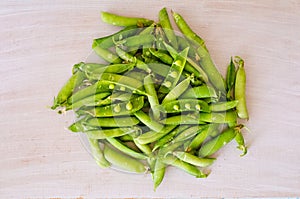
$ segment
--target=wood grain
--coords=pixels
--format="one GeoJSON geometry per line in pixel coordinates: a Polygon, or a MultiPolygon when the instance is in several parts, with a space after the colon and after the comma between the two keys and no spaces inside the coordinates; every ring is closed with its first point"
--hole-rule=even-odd
{"type": "Polygon", "coordinates": [[[107,1],[40,1],[0,1],[0,36],[1,40],[0,51],[0,72],[1,76],[0,93],[0,125],[1,129],[0,160],[0,198],[125,198],[129,197],[140,198],[159,198],[239,197],[294,197],[300,195],[300,138],[299,134],[300,120],[300,0],[278,1],[271,0],[261,1],[257,0],[245,1],[232,0],[220,1],[215,0],[165,1],[107,1]],[[250,115],[248,126],[251,130],[245,137],[250,147],[248,156],[241,158],[233,143],[225,148],[212,168],[212,174],[206,179],[196,179],[176,169],[169,169],[164,181],[157,191],[153,193],[151,177],[147,175],[131,175],[111,170],[100,170],[82,146],[78,135],[67,132],[66,128],[72,121],[72,115],[58,115],[47,108],[60,87],[67,79],[71,72],[71,65],[84,60],[91,50],[92,39],[112,33],[119,29],[102,23],[99,16],[99,11],[109,11],[125,15],[139,16],[157,19],[157,12],[164,6],[181,13],[196,32],[204,38],[214,60],[223,74],[231,56],[239,55],[245,58],[247,77],[247,96],[250,115]]]}

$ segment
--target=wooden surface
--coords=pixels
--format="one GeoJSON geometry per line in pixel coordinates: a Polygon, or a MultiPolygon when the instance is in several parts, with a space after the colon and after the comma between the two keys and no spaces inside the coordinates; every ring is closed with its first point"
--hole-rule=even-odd
{"type": "Polygon", "coordinates": [[[285,1],[257,0],[195,1],[91,1],[0,1],[0,72],[1,76],[0,93],[0,126],[1,132],[0,157],[0,198],[100,198],[120,198],[133,197],[137,198],[194,197],[261,197],[300,196],[300,190],[300,113],[300,0],[285,1]],[[234,143],[225,148],[212,168],[211,175],[206,179],[196,179],[176,169],[168,169],[164,182],[155,193],[152,189],[151,175],[131,175],[111,170],[103,170],[97,167],[93,160],[83,147],[78,136],[69,132],[66,128],[72,121],[72,115],[59,115],[47,108],[58,90],[70,75],[72,65],[85,59],[90,52],[92,39],[114,32],[119,29],[102,23],[99,16],[100,11],[108,11],[126,15],[138,16],[156,19],[158,11],[165,6],[181,13],[196,32],[202,35],[205,40],[213,58],[223,75],[231,55],[240,55],[245,59],[247,76],[247,95],[250,119],[247,125],[252,131],[245,136],[250,149],[248,155],[240,159],[234,143]]]}

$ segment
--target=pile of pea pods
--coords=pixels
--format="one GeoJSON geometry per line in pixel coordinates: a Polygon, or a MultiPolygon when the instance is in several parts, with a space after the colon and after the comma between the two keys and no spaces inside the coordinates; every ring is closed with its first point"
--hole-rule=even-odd
{"type": "Polygon", "coordinates": [[[227,68],[227,73],[225,77],[220,74],[213,61],[203,39],[194,32],[180,14],[171,11],[171,15],[179,31],[173,30],[166,7],[160,10],[158,23],[150,19],[121,16],[106,12],[101,13],[103,22],[122,27],[117,33],[94,40],[92,47],[94,51],[104,62],[100,63],[89,63],[81,62],[73,66],[72,75],[58,93],[51,108],[61,113],[73,110],[77,119],[69,128],[72,132],[79,132],[85,134],[89,141],[91,152],[97,164],[102,168],[111,167],[134,173],[151,173],[155,189],[161,184],[167,167],[171,166],[176,167],[198,178],[205,178],[209,175],[207,167],[213,164],[217,156],[216,152],[228,143],[234,140],[241,151],[241,156],[246,155],[247,151],[241,129],[245,126],[239,122],[248,119],[245,91],[246,78],[243,59],[237,56],[231,58],[227,68]]]}

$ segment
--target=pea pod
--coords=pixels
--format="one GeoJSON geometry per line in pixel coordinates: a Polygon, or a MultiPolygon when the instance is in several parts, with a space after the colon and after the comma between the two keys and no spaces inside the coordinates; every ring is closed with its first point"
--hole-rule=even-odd
{"type": "Polygon", "coordinates": [[[203,39],[200,37],[194,32],[193,31],[180,14],[177,13],[172,11],[173,17],[176,24],[182,33],[190,40],[197,43],[202,46],[202,47],[206,49],[205,43],[203,39]]]}
{"type": "Polygon", "coordinates": [[[135,112],[134,113],[134,114],[138,119],[152,130],[156,132],[160,132],[163,128],[164,127],[163,125],[159,123],[154,120],[151,119],[147,114],[140,110],[135,112]]]}
{"type": "Polygon", "coordinates": [[[186,149],[187,152],[193,151],[194,150],[199,149],[200,146],[205,140],[209,135],[209,133],[210,125],[208,125],[202,129],[201,132],[196,135],[189,144],[187,148],[186,149]]]}
{"type": "Polygon", "coordinates": [[[94,118],[88,119],[85,123],[90,126],[107,127],[120,127],[133,126],[138,124],[139,122],[139,120],[134,117],[114,117],[110,118],[94,118]]]}
{"type": "Polygon", "coordinates": [[[218,136],[205,143],[200,149],[198,153],[199,156],[201,157],[205,157],[209,156],[213,154],[219,150],[225,145],[232,141],[235,137],[236,136],[238,131],[243,127],[241,126],[236,126],[238,127],[230,128],[229,128],[224,131],[218,136]]]}
{"type": "Polygon", "coordinates": [[[155,37],[153,35],[149,34],[143,35],[145,34],[138,34],[140,35],[135,35],[127,38],[116,43],[123,45],[127,47],[137,47],[137,48],[141,46],[146,46],[144,45],[153,44],[151,43],[155,42],[155,37]]]}
{"type": "Polygon", "coordinates": [[[118,137],[132,133],[134,133],[141,130],[138,128],[132,128],[126,127],[128,128],[122,127],[124,128],[120,127],[122,128],[117,128],[101,129],[97,129],[85,131],[84,134],[85,132],[87,136],[92,139],[106,139],[116,137],[118,137]]]}
{"type": "Polygon", "coordinates": [[[128,26],[117,32],[111,35],[104,37],[96,39],[94,41],[93,45],[99,46],[102,48],[107,49],[114,46],[116,41],[118,41],[134,35],[139,31],[140,31],[140,28],[139,28],[135,25],[131,26],[128,26]]]}
{"type": "Polygon", "coordinates": [[[177,127],[169,133],[158,140],[153,147],[152,151],[156,151],[155,150],[162,147],[173,140],[175,136],[183,131],[189,127],[186,125],[182,125],[177,127]]]}
{"type": "Polygon", "coordinates": [[[106,140],[116,148],[126,154],[134,158],[141,159],[147,159],[147,156],[141,153],[135,151],[129,148],[116,139],[111,137],[110,138],[106,138],[106,140]]]}
{"type": "Polygon", "coordinates": [[[171,141],[174,142],[178,142],[185,141],[191,138],[200,133],[205,129],[208,127],[205,125],[195,125],[197,126],[192,126],[188,128],[183,131],[171,141]]]}
{"type": "Polygon", "coordinates": [[[238,147],[237,148],[241,150],[242,150],[242,154],[239,156],[243,156],[247,154],[247,146],[246,148],[244,138],[241,132],[237,132],[236,137],[235,135],[235,140],[238,144],[238,147]]]}
{"type": "Polygon", "coordinates": [[[150,131],[143,134],[142,134],[136,138],[136,141],[140,143],[141,144],[146,144],[157,141],[157,140],[166,135],[173,130],[176,126],[174,125],[166,125],[165,127],[158,132],[150,131]]]}
{"type": "Polygon", "coordinates": [[[238,68],[236,73],[235,90],[235,99],[238,100],[238,103],[236,107],[239,118],[245,119],[249,119],[248,110],[247,111],[246,100],[246,96],[245,92],[246,86],[246,76],[244,66],[244,62],[240,57],[236,57],[236,58],[235,62],[238,64],[238,68]]]}
{"type": "Polygon", "coordinates": [[[142,96],[138,97],[137,97],[127,102],[117,103],[119,104],[113,104],[101,107],[96,107],[91,109],[85,110],[83,111],[95,117],[111,117],[116,116],[129,115],[134,113],[142,108],[144,103],[144,97],[142,96]]]}
{"type": "Polygon", "coordinates": [[[103,22],[117,26],[132,26],[137,25],[138,27],[142,27],[151,25],[153,22],[154,21],[143,18],[130,17],[122,16],[111,13],[105,12],[101,12],[101,17],[103,22]]]}
{"type": "Polygon", "coordinates": [[[162,162],[168,165],[171,165],[176,167],[198,178],[205,178],[208,176],[202,172],[196,167],[195,166],[185,162],[171,155],[167,155],[166,157],[161,159],[162,162]]]}
{"type": "Polygon", "coordinates": [[[89,96],[74,103],[72,101],[66,108],[67,110],[81,108],[79,107],[86,106],[97,106],[110,104],[106,102],[108,101],[104,99],[110,95],[112,94],[109,92],[103,92],[93,95],[89,96]]]}
{"type": "Polygon", "coordinates": [[[206,102],[202,100],[192,99],[178,99],[180,100],[175,100],[167,102],[166,102],[161,105],[164,111],[168,113],[172,113],[189,112],[199,111],[206,112],[210,112],[210,108],[206,102]]]}
{"type": "Polygon", "coordinates": [[[230,63],[227,68],[226,79],[226,86],[227,94],[227,98],[230,99],[231,95],[231,93],[233,89],[235,82],[236,69],[232,59],[232,56],[230,62],[230,63]]]}
{"type": "Polygon", "coordinates": [[[149,48],[149,52],[154,56],[156,57],[166,64],[170,64],[170,66],[173,62],[173,58],[167,54],[158,50],[157,51],[151,48],[149,48]]]}
{"type": "Polygon", "coordinates": [[[177,84],[177,83],[179,80],[183,70],[184,66],[186,62],[187,52],[188,54],[188,48],[187,48],[182,51],[181,51],[173,62],[168,74],[164,80],[159,90],[159,92],[166,93],[173,89],[177,84]]]}
{"type": "Polygon", "coordinates": [[[176,36],[173,30],[168,14],[166,8],[164,8],[159,11],[159,22],[163,29],[163,30],[165,33],[169,43],[173,45],[176,50],[178,47],[176,36]]]}
{"type": "Polygon", "coordinates": [[[54,105],[50,108],[54,110],[55,109],[59,106],[66,102],[67,100],[72,94],[77,85],[83,81],[84,77],[82,73],[83,72],[78,71],[77,73],[73,74],[65,84],[60,90],[58,94],[55,98],[53,104],[54,105]]]}
{"type": "Polygon", "coordinates": [[[237,106],[238,102],[237,100],[232,100],[234,101],[229,101],[216,103],[212,103],[210,106],[210,110],[213,111],[225,111],[235,108],[237,106]]]}
{"type": "Polygon", "coordinates": [[[105,158],[102,150],[99,145],[99,141],[96,139],[92,139],[90,138],[88,139],[89,141],[91,152],[95,160],[99,167],[104,168],[109,167],[110,165],[110,164],[105,158]]]}
{"type": "Polygon", "coordinates": [[[94,42],[93,47],[93,49],[96,54],[109,63],[117,64],[122,62],[122,60],[116,55],[109,50],[107,49],[102,48],[96,44],[94,42]]]}
{"type": "Polygon", "coordinates": [[[113,165],[126,171],[137,173],[144,173],[148,170],[146,166],[142,163],[139,161],[111,148],[111,147],[106,144],[104,148],[104,157],[113,165]]]}
{"type": "Polygon", "coordinates": [[[166,165],[159,159],[158,158],[155,162],[154,172],[153,175],[154,190],[154,192],[159,185],[160,185],[163,180],[165,173],[166,165]]]}
{"type": "Polygon", "coordinates": [[[203,167],[207,167],[211,165],[217,159],[213,158],[200,158],[189,153],[184,152],[180,151],[176,151],[172,154],[181,160],[185,162],[189,163],[196,166],[203,167]]]}
{"type": "Polygon", "coordinates": [[[160,112],[158,108],[159,107],[159,103],[158,99],[154,85],[151,75],[149,75],[145,77],[144,82],[144,86],[146,91],[148,95],[148,99],[150,104],[150,106],[152,110],[154,120],[158,120],[160,117],[160,112]]]}
{"type": "Polygon", "coordinates": [[[162,104],[175,100],[180,97],[183,92],[189,87],[191,79],[189,76],[187,79],[185,79],[173,88],[165,97],[162,102],[162,104]]]}

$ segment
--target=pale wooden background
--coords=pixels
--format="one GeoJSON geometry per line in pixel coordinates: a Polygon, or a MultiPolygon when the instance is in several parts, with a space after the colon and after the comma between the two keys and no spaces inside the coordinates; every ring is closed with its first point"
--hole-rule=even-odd
{"type": "Polygon", "coordinates": [[[257,0],[195,1],[116,1],[45,1],[0,1],[0,72],[1,76],[0,93],[0,127],[1,131],[0,148],[0,198],[48,198],[52,197],[71,198],[93,198],[97,197],[116,198],[133,197],[137,198],[146,197],[156,198],[171,197],[261,197],[300,196],[300,136],[299,132],[300,116],[300,1],[296,0],[285,1],[257,0]],[[156,19],[158,11],[165,6],[171,8],[183,15],[195,30],[205,38],[213,58],[223,74],[231,55],[239,55],[245,58],[248,78],[247,93],[250,118],[248,125],[252,132],[245,135],[250,148],[247,157],[240,158],[234,144],[226,147],[213,167],[211,175],[206,179],[196,179],[176,169],[169,169],[164,181],[157,191],[153,193],[151,178],[147,175],[131,175],[111,170],[100,170],[82,146],[78,136],[69,132],[65,129],[72,119],[72,115],[60,116],[46,108],[52,103],[53,97],[71,73],[71,65],[83,60],[90,53],[92,39],[111,33],[119,29],[102,23],[99,16],[100,11],[109,11],[125,15],[139,16],[156,19]]]}

